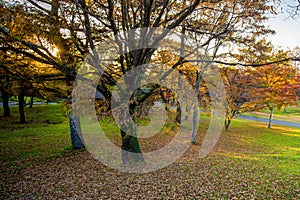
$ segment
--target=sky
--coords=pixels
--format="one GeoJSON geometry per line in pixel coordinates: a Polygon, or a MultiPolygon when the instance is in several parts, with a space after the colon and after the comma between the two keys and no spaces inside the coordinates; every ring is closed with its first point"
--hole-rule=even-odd
{"type": "MultiPolygon", "coordinates": [[[[276,16],[274,16],[267,21],[266,24],[270,26],[271,28],[272,29],[276,31],[276,34],[268,37],[270,41],[271,40],[275,47],[277,46],[281,46],[285,49],[292,49],[297,46],[300,47],[300,16],[299,16],[295,19],[290,18],[292,17],[287,17],[289,16],[287,12],[283,12],[285,13],[281,13],[276,16]]],[[[286,3],[292,5],[296,4],[291,0],[287,0],[286,3]]],[[[285,10],[285,8],[282,9],[285,10]]]]}

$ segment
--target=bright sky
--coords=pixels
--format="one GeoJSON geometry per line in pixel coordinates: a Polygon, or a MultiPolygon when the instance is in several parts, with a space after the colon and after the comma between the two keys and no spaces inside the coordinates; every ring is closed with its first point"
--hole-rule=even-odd
{"type": "MultiPolygon", "coordinates": [[[[294,47],[299,46],[300,48],[300,16],[299,16],[295,19],[290,18],[292,17],[288,17],[288,13],[284,11],[284,14],[279,14],[276,16],[269,19],[267,23],[271,28],[272,29],[276,31],[276,35],[269,36],[269,38],[275,46],[280,46],[286,49],[288,48],[292,50],[294,47]]],[[[295,5],[295,2],[292,0],[288,0],[285,2],[291,5],[295,5]]]]}

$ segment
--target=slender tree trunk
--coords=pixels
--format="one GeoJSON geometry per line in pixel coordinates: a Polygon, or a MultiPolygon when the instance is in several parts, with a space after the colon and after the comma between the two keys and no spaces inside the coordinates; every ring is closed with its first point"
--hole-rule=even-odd
{"type": "Polygon", "coordinates": [[[9,95],[5,92],[2,93],[3,103],[3,109],[4,111],[3,116],[6,117],[10,117],[11,115],[9,104],[9,95]]]}
{"type": "Polygon", "coordinates": [[[270,114],[268,126],[268,128],[271,128],[272,121],[273,117],[274,107],[274,103],[272,103],[271,109],[270,112],[271,110],[270,114]]]}
{"type": "Polygon", "coordinates": [[[167,95],[166,91],[162,91],[161,90],[160,95],[162,99],[165,104],[165,109],[168,113],[170,111],[169,107],[170,105],[168,100],[169,100],[167,96],[167,95]]]}
{"type": "MultiPolygon", "coordinates": [[[[85,146],[81,139],[81,134],[80,119],[78,116],[74,115],[74,114],[71,109],[71,112],[69,116],[70,131],[70,135],[72,144],[72,147],[75,149],[80,149],[85,148],[85,146]]],[[[67,94],[68,93],[69,100],[71,101],[71,91],[69,88],[72,88],[72,85],[74,80],[73,76],[68,76],[67,74],[66,79],[66,84],[68,88],[67,94]]]]}
{"type": "Polygon", "coordinates": [[[30,100],[30,106],[28,107],[32,108],[33,106],[33,97],[31,97],[30,100]]]}
{"type": "Polygon", "coordinates": [[[225,120],[225,130],[228,131],[229,129],[229,127],[231,123],[231,118],[230,117],[226,117],[225,120]]]}
{"type": "Polygon", "coordinates": [[[180,124],[181,118],[181,111],[180,104],[178,101],[176,112],[176,123],[180,124]]]}
{"type": "Polygon", "coordinates": [[[24,99],[24,93],[23,95],[22,93],[18,95],[19,104],[19,108],[20,122],[22,124],[26,123],[26,121],[24,107],[25,100],[24,99]]]}
{"type": "MultiPolygon", "coordinates": [[[[194,144],[196,143],[196,138],[198,126],[199,108],[193,108],[195,109],[193,115],[193,130],[192,134],[191,143],[194,144]]],[[[197,70],[196,73],[196,86],[195,91],[197,95],[197,101],[199,97],[198,93],[199,93],[200,86],[202,79],[201,73],[197,70]]]]}
{"type": "Polygon", "coordinates": [[[192,144],[196,144],[196,138],[198,126],[198,114],[199,116],[198,112],[199,114],[198,108],[196,108],[194,109],[193,118],[193,129],[191,141],[192,144]]]}

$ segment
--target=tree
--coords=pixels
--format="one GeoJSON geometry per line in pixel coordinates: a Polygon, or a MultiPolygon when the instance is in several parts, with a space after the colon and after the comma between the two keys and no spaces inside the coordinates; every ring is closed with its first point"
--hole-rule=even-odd
{"type": "MultiPolygon", "coordinates": [[[[154,47],[162,41],[171,30],[182,35],[189,35],[198,45],[202,52],[193,50],[178,52],[181,56],[170,69],[174,70],[183,63],[188,61],[190,53],[195,52],[203,56],[195,60],[204,67],[210,63],[221,63],[232,58],[230,53],[220,53],[219,48],[227,49],[231,45],[237,45],[252,46],[257,37],[273,32],[263,26],[263,22],[266,18],[266,14],[271,11],[273,7],[269,5],[269,1],[225,1],[217,0],[203,1],[197,0],[180,2],[173,0],[154,1],[150,0],[140,1],[115,1],[111,0],[101,1],[97,0],[91,1],[79,0],[74,3],[63,0],[54,0],[45,3],[51,7],[51,11],[41,6],[34,0],[27,0],[27,4],[17,7],[29,23],[25,23],[29,33],[36,29],[35,41],[30,41],[25,37],[16,37],[16,30],[10,27],[5,18],[0,28],[1,35],[17,43],[18,47],[9,44],[10,49],[16,53],[25,55],[40,62],[51,65],[65,74],[69,87],[77,74],[77,69],[86,54],[91,53],[95,61],[94,65],[96,68],[99,61],[95,47],[105,38],[114,37],[110,42],[114,44],[119,54],[115,60],[119,61],[118,69],[122,76],[132,69],[150,62],[157,48],[136,48],[144,41],[153,41],[152,46],[154,47]],[[135,40],[130,41],[131,52],[126,52],[128,42],[118,35],[123,32],[132,34],[135,40]],[[146,27],[164,27],[164,31],[159,33],[147,28],[142,32],[143,38],[133,29],[146,27]],[[59,47],[59,56],[54,56],[48,49],[55,44],[59,47]]],[[[131,134],[121,131],[123,151],[140,153],[139,143],[135,133],[131,134]]],[[[112,74],[104,72],[97,89],[109,98],[110,94],[107,86],[113,86],[118,78],[112,74]]],[[[128,158],[124,155],[124,162],[141,162],[143,157],[128,158]]],[[[136,104],[129,104],[130,112],[134,113],[138,110],[136,104]]],[[[201,82],[202,70],[199,66],[197,78],[197,82],[201,82]]],[[[187,46],[185,40],[181,37],[181,49],[187,46]]],[[[135,102],[135,94],[131,102],[135,102]]],[[[14,9],[10,12],[18,13],[14,9]]],[[[136,83],[140,80],[132,80],[136,83]]],[[[14,2],[19,5],[18,1],[14,2]]]]}
{"type": "Polygon", "coordinates": [[[296,66],[292,66],[292,61],[288,59],[291,52],[289,51],[275,50],[272,44],[263,39],[256,41],[255,48],[240,48],[236,59],[243,60],[247,63],[256,63],[255,68],[248,68],[247,72],[249,81],[248,86],[250,90],[250,102],[247,102],[246,106],[251,110],[259,110],[267,107],[270,111],[270,114],[268,127],[270,128],[272,120],[274,108],[282,109],[282,107],[294,104],[297,99],[296,91],[297,85],[296,66]],[[279,60],[282,62],[277,62],[279,60]]]}
{"type": "MultiPolygon", "coordinates": [[[[50,65],[57,70],[65,74],[65,83],[67,86],[67,93],[70,99],[73,83],[76,76],[76,68],[78,65],[78,61],[82,60],[81,54],[86,53],[82,49],[85,45],[76,36],[77,30],[81,30],[76,25],[72,26],[72,33],[73,37],[66,37],[64,30],[68,29],[68,23],[65,23],[67,19],[63,17],[63,15],[68,16],[72,9],[69,4],[65,4],[66,6],[60,16],[58,11],[61,3],[68,3],[64,1],[53,0],[55,1],[43,2],[50,7],[49,11],[47,7],[40,6],[36,1],[28,1],[23,4],[19,1],[4,2],[6,3],[0,7],[3,14],[1,18],[1,24],[2,35],[1,39],[5,42],[1,50],[5,52],[9,50],[19,55],[24,55],[29,58],[37,61],[43,64],[50,65]],[[81,44],[81,46],[77,46],[73,44],[73,40],[76,45],[81,44]],[[74,51],[74,49],[79,49],[78,51],[74,51]]],[[[77,138],[75,148],[82,147],[82,143],[80,140],[77,132],[71,131],[71,138],[77,138]]],[[[71,13],[71,15],[74,19],[74,13],[71,13]]],[[[70,22],[74,24],[74,20],[70,22]]],[[[70,122],[72,119],[70,116],[70,122]]]]}
{"type": "Polygon", "coordinates": [[[229,67],[226,67],[222,68],[222,75],[226,89],[226,108],[225,129],[229,131],[229,127],[233,118],[239,114],[241,112],[247,111],[248,107],[246,105],[249,100],[250,102],[250,95],[251,87],[250,85],[251,81],[249,77],[249,74],[246,69],[241,68],[229,67]]]}
{"type": "Polygon", "coordinates": [[[297,85],[299,85],[299,80],[297,80],[295,68],[287,63],[281,64],[271,65],[254,69],[251,73],[253,77],[253,81],[255,81],[257,85],[253,92],[252,97],[253,102],[260,107],[266,107],[270,112],[269,120],[268,124],[268,128],[271,128],[273,113],[275,108],[280,109],[287,106],[294,105],[298,99],[296,91],[297,85]]]}
{"type": "MultiPolygon", "coordinates": [[[[9,104],[9,99],[11,94],[10,91],[11,86],[10,81],[9,72],[8,70],[3,63],[4,62],[1,62],[0,67],[0,91],[2,95],[3,103],[3,111],[4,109],[3,116],[6,117],[10,117],[11,115],[9,104]]],[[[1,59],[2,61],[4,60],[2,59],[1,59]]]]}
{"type": "MultiPolygon", "coordinates": [[[[20,123],[26,123],[24,108],[27,105],[25,101],[25,97],[30,97],[31,99],[34,97],[41,99],[52,101],[59,97],[66,97],[66,88],[61,82],[65,80],[63,76],[59,71],[55,70],[30,59],[19,56],[17,57],[12,57],[8,59],[4,60],[2,67],[6,71],[5,76],[9,81],[3,83],[4,86],[9,84],[9,90],[3,90],[3,92],[11,95],[12,96],[18,96],[19,105],[20,123]]],[[[13,56],[16,54],[12,54],[13,56]]]]}

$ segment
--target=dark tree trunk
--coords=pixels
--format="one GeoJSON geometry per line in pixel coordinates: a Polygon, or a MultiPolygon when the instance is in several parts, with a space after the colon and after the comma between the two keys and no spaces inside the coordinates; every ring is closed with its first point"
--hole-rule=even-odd
{"type": "Polygon", "coordinates": [[[24,108],[25,101],[24,98],[24,94],[19,94],[18,97],[19,103],[19,107],[20,123],[22,124],[26,123],[25,113],[24,108]]]}
{"type": "Polygon", "coordinates": [[[179,125],[181,121],[181,110],[180,105],[178,102],[176,113],[176,121],[179,125]]]}
{"type": "Polygon", "coordinates": [[[162,91],[161,90],[160,95],[162,99],[165,104],[165,109],[168,113],[170,111],[169,106],[168,97],[167,96],[167,92],[166,91],[162,91]]]}
{"type": "Polygon", "coordinates": [[[72,146],[75,149],[80,149],[85,148],[85,147],[80,136],[81,134],[80,121],[78,116],[74,116],[72,112],[71,112],[69,116],[70,124],[70,130],[72,146]]]}
{"type": "Polygon", "coordinates": [[[272,103],[270,111],[272,111],[270,113],[268,125],[268,128],[271,128],[272,121],[273,117],[274,107],[274,103],[272,103]]]}
{"type": "Polygon", "coordinates": [[[122,160],[124,164],[131,163],[136,163],[143,162],[144,160],[140,147],[139,143],[138,142],[138,138],[134,136],[130,135],[125,132],[121,130],[122,142],[122,147],[121,145],[122,153],[122,160]],[[136,154],[130,154],[130,152],[134,153],[136,154]]]}
{"type": "Polygon", "coordinates": [[[32,108],[33,106],[33,97],[31,97],[30,100],[30,106],[28,107],[32,108]]]}
{"type": "Polygon", "coordinates": [[[230,117],[226,117],[225,120],[225,128],[227,132],[229,129],[229,127],[231,123],[231,118],[230,117]]]}
{"type": "MultiPolygon", "coordinates": [[[[81,135],[80,118],[73,113],[71,109],[71,112],[69,116],[70,130],[70,135],[73,149],[81,149],[86,147],[80,137],[81,135]]],[[[70,102],[71,100],[72,91],[69,88],[72,88],[74,80],[74,77],[71,75],[67,75],[66,78],[66,84],[68,88],[67,95],[68,95],[70,102]]]]}
{"type": "Polygon", "coordinates": [[[4,111],[3,116],[6,117],[10,117],[11,115],[9,104],[9,95],[5,92],[2,93],[3,103],[3,107],[4,111]]]}
{"type": "MultiPolygon", "coordinates": [[[[124,164],[131,163],[136,163],[143,162],[144,160],[140,147],[138,140],[137,134],[136,133],[136,129],[130,125],[127,127],[132,127],[127,130],[131,132],[131,134],[127,133],[123,130],[120,131],[122,139],[122,144],[121,148],[122,152],[122,160],[124,164]]],[[[131,103],[129,107],[129,112],[131,115],[134,122],[136,121],[136,117],[133,115],[137,112],[139,105],[139,103],[131,103]]],[[[133,94],[133,98],[137,98],[134,96],[133,94]]]]}

